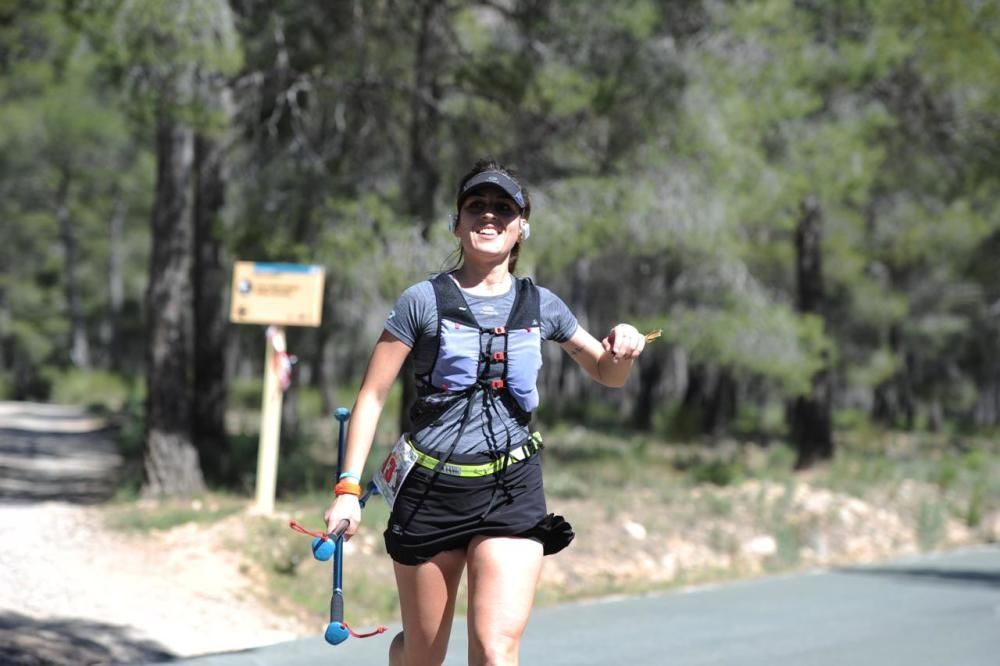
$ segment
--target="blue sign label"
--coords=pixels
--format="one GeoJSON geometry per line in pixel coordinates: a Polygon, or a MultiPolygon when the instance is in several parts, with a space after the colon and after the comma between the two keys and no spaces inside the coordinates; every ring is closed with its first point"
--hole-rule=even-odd
{"type": "Polygon", "coordinates": [[[284,273],[313,274],[323,270],[321,266],[313,265],[275,262],[254,262],[254,272],[267,274],[284,273]]]}

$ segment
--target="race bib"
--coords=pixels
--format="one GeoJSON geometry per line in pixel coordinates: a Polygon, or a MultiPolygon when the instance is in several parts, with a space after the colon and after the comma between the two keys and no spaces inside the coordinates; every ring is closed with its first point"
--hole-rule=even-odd
{"type": "Polygon", "coordinates": [[[385,499],[390,508],[393,506],[397,494],[405,479],[416,463],[417,459],[416,451],[407,441],[408,433],[404,433],[390,451],[373,480],[380,493],[385,499]]]}

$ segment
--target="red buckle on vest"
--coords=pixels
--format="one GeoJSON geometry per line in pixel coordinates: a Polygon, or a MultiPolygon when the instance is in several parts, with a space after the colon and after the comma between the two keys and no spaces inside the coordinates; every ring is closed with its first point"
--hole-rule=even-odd
{"type": "Polygon", "coordinates": [[[494,361],[498,361],[498,362],[506,360],[505,359],[505,352],[501,351],[496,351],[498,352],[494,352],[492,357],[494,361]]]}
{"type": "Polygon", "coordinates": [[[492,379],[489,386],[493,389],[500,389],[504,387],[504,379],[492,379]]]}
{"type": "Polygon", "coordinates": [[[506,333],[506,328],[502,326],[498,327],[497,326],[494,330],[495,335],[505,335],[506,333]]]}

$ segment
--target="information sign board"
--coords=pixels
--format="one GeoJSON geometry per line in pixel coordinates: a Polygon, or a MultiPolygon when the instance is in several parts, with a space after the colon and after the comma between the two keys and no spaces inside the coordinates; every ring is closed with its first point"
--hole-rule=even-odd
{"type": "Polygon", "coordinates": [[[325,269],[317,265],[239,261],[235,265],[233,273],[230,318],[233,323],[316,327],[321,324],[325,269]]]}

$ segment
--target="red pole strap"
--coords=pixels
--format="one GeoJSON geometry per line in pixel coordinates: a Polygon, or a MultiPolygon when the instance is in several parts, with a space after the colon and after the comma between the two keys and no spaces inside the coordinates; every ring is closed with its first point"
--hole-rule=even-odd
{"type": "Polygon", "coordinates": [[[299,524],[296,520],[292,519],[289,523],[289,527],[298,532],[326,540],[330,537],[325,532],[310,530],[299,524]]]}
{"type": "Polygon", "coordinates": [[[376,635],[381,634],[387,631],[387,627],[383,626],[378,626],[373,630],[369,632],[365,633],[358,633],[353,630],[345,621],[343,624],[350,634],[352,636],[356,638],[364,638],[371,637],[376,635]]]}

